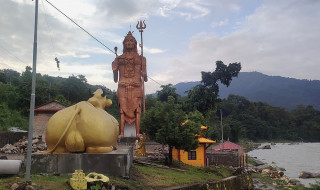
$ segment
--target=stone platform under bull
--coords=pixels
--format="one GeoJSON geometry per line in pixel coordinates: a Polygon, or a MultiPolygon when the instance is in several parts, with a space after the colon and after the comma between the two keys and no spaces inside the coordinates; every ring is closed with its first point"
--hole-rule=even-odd
{"type": "Polygon", "coordinates": [[[80,169],[86,173],[95,172],[107,175],[129,177],[130,170],[132,166],[133,160],[133,150],[132,146],[127,146],[119,145],[118,149],[109,153],[103,154],[72,153],[54,154],[32,154],[31,173],[55,173],[66,174],[73,173],[75,170],[80,169]]]}

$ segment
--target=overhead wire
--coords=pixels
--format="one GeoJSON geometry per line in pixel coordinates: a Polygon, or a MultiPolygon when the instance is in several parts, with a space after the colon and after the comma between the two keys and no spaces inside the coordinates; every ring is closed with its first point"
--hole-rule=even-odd
{"type": "MultiPolygon", "coordinates": [[[[50,2],[48,0],[44,0],[48,3],[59,12],[67,18],[81,29],[89,35],[98,42],[106,48],[111,52],[115,54],[116,54],[116,53],[104,44],[90,33],[85,29],[78,24],[72,19],[64,13],[50,2]]],[[[161,84],[155,80],[148,76],[149,80],[150,79],[161,86],[163,85],[161,84]]],[[[131,25],[130,26],[131,28],[131,25]]]]}
{"type": "Polygon", "coordinates": [[[54,50],[53,42],[52,38],[52,34],[51,29],[48,22],[47,15],[44,3],[43,4],[43,0],[42,1],[42,7],[44,12],[45,18],[46,23],[49,30],[50,35],[49,33],[51,45],[52,50],[54,50]]]}
{"type": "Polygon", "coordinates": [[[86,30],[78,24],[72,19],[64,13],[50,2],[47,0],[45,1],[47,2],[54,8],[66,17],[72,22],[85,32],[98,42],[103,46],[109,50],[111,52],[115,54],[115,52],[108,47],[99,40],[86,30]]]}
{"type": "Polygon", "coordinates": [[[0,45],[0,47],[6,51],[7,53],[8,54],[14,57],[22,63],[27,64],[25,62],[20,59],[20,58],[16,56],[7,49],[0,45]]]}
{"type": "MultiPolygon", "coordinates": [[[[50,40],[51,44],[52,52],[57,52],[53,50],[55,49],[54,47],[52,37],[52,33],[51,28],[48,21],[47,16],[48,18],[46,11],[45,6],[43,2],[43,0],[42,1],[42,7],[45,15],[45,19],[49,32],[50,40]]],[[[60,67],[59,63],[60,63],[57,57],[58,57],[56,53],[54,53],[55,55],[55,59],[54,59],[57,65],[58,70],[60,71],[60,67]]]]}
{"type": "Polygon", "coordinates": [[[164,86],[158,82],[150,77],[148,75],[149,80],[150,79],[161,86],[164,86]]]}

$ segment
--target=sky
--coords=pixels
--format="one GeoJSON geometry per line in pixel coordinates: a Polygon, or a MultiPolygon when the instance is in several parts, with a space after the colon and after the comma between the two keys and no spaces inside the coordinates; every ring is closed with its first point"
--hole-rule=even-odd
{"type": "MultiPolygon", "coordinates": [[[[250,0],[89,0],[47,0],[89,32],[111,50],[118,46],[118,54],[122,54],[122,42],[128,31],[132,31],[137,41],[141,43],[140,34],[136,27],[138,20],[144,20],[146,25],[143,35],[144,55],[147,59],[147,69],[149,80],[145,85],[147,94],[156,92],[162,85],[201,80],[201,71],[211,72],[215,70],[215,62],[221,59],[225,64],[240,62],[242,66],[241,72],[248,72],[257,71],[268,75],[311,80],[320,80],[320,0],[258,0],[254,1],[250,0]]],[[[39,0],[38,34],[37,39],[37,73],[46,74],[53,76],[67,77],[73,75],[85,75],[90,84],[103,85],[113,90],[117,90],[117,83],[114,83],[111,65],[116,55],[108,50],[51,6],[46,0],[39,0]],[[55,56],[60,60],[60,72],[56,65],[55,56]]],[[[27,0],[1,0],[0,5],[0,69],[12,69],[22,73],[28,65],[32,68],[35,13],[35,1],[27,0]]]]}

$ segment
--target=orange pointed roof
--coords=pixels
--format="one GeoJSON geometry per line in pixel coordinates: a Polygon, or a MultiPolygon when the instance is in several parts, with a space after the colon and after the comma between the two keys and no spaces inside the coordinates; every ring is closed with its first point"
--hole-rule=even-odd
{"type": "Polygon", "coordinates": [[[216,141],[204,138],[205,137],[199,137],[198,139],[199,143],[206,143],[211,144],[216,143],[216,141]]]}

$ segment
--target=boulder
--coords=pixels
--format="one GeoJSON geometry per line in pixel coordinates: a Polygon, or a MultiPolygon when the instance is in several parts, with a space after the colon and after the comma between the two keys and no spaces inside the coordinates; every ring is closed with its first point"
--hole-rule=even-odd
{"type": "Polygon", "coordinates": [[[311,178],[320,178],[320,173],[314,173],[303,171],[302,171],[299,176],[299,178],[304,178],[302,179],[311,178]]]}
{"type": "Polygon", "coordinates": [[[266,164],[258,160],[255,160],[255,166],[260,166],[266,164]]]}
{"type": "Polygon", "coordinates": [[[277,171],[277,168],[272,164],[263,164],[265,165],[261,165],[257,167],[256,166],[256,170],[260,172],[260,174],[263,169],[267,169],[271,171],[277,171]]]}
{"type": "Polygon", "coordinates": [[[17,190],[19,188],[19,184],[15,183],[11,185],[10,190],[17,190]]]}
{"type": "Polygon", "coordinates": [[[257,159],[257,157],[251,157],[254,163],[254,166],[260,166],[265,164],[265,163],[260,161],[260,160],[257,159]]]}
{"type": "Polygon", "coordinates": [[[279,167],[279,170],[282,171],[286,171],[286,169],[281,167],[279,167]]]}
{"type": "Polygon", "coordinates": [[[300,181],[295,179],[290,179],[288,183],[292,185],[299,185],[300,183],[300,181]]]}
{"type": "Polygon", "coordinates": [[[268,143],[268,145],[265,145],[261,148],[264,149],[271,149],[271,147],[268,143]]]}
{"type": "Polygon", "coordinates": [[[259,149],[271,149],[271,145],[268,143],[263,143],[265,144],[261,144],[258,148],[259,149]]]}

